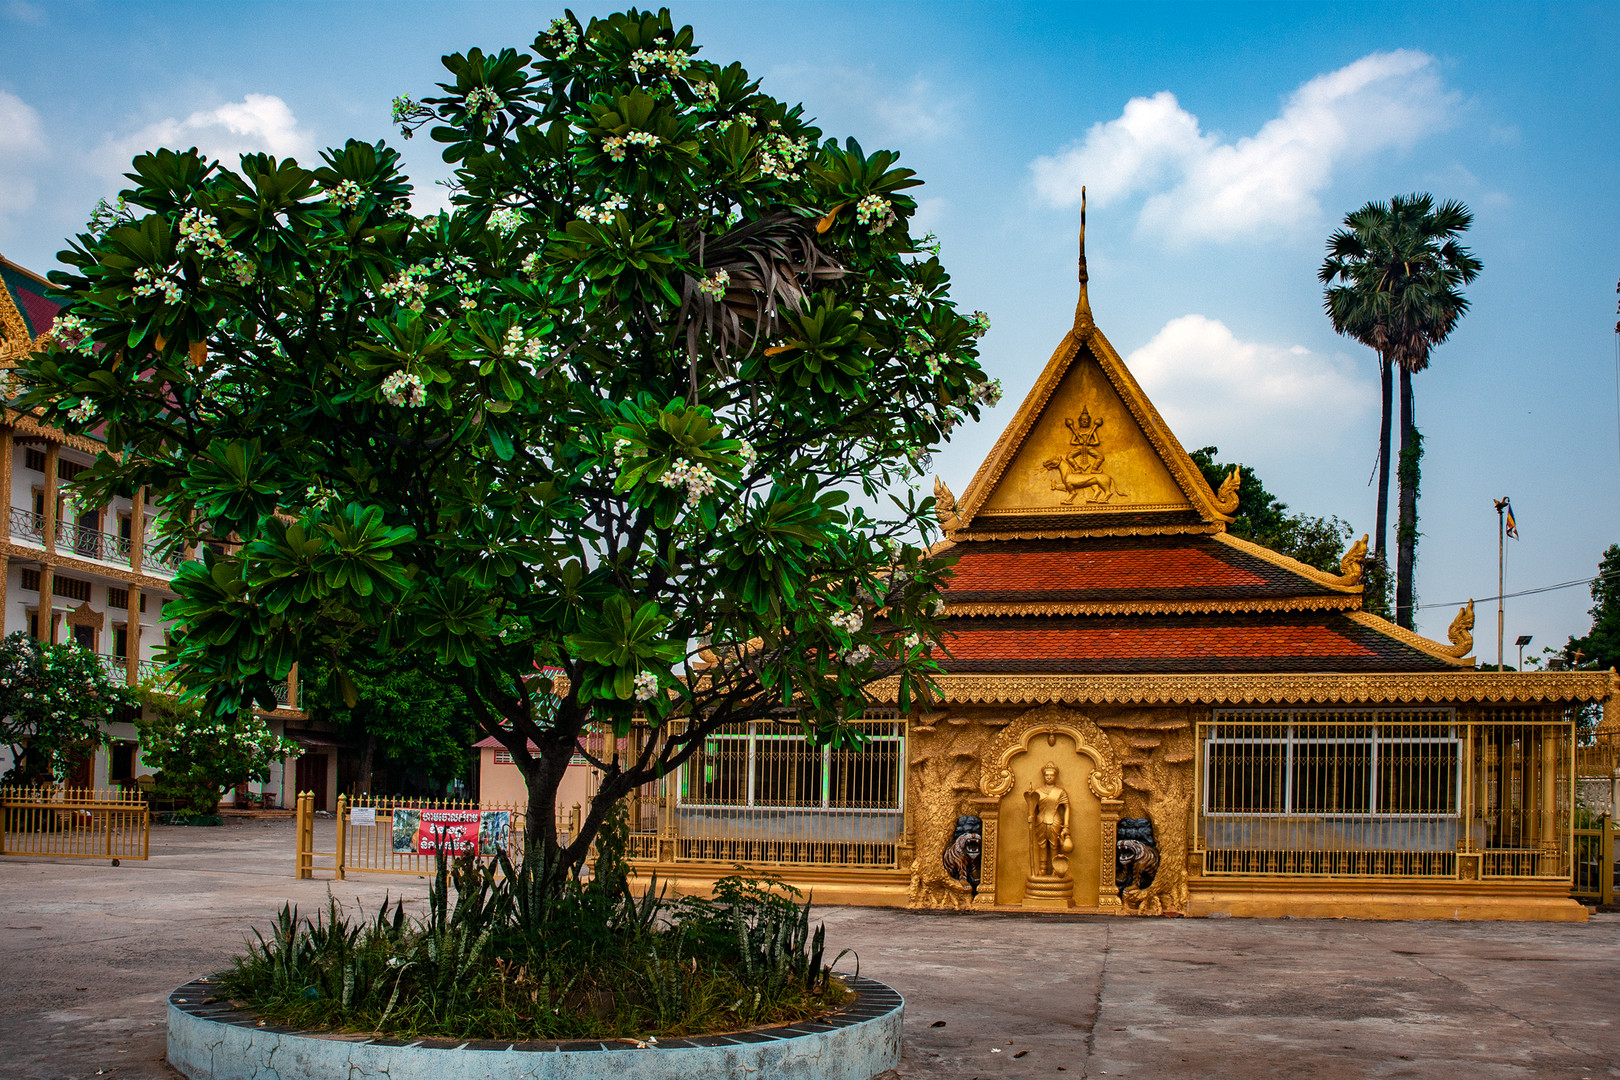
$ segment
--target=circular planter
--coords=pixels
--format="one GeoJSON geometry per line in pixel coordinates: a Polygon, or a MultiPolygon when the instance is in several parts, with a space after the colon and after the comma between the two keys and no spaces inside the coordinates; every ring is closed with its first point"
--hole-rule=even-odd
{"type": "Polygon", "coordinates": [[[168,1063],[192,1080],[347,1080],[359,1076],[385,1076],[392,1080],[708,1080],[712,1078],[772,1077],[787,1080],[867,1080],[900,1064],[903,1000],[895,990],[873,979],[846,979],[857,998],[842,1011],[816,1020],[712,1036],[667,1039],[643,1049],[628,1041],[518,1042],[499,1040],[408,1039],[295,1030],[263,1022],[256,1015],[213,998],[213,984],[200,980],[184,985],[170,994],[168,1016],[168,1063]]]}

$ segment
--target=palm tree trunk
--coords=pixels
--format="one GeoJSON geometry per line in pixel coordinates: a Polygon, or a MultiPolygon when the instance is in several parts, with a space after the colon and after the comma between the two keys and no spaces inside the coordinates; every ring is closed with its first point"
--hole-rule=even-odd
{"type": "Polygon", "coordinates": [[[1382,396],[1376,526],[1373,548],[1376,558],[1387,565],[1385,557],[1388,532],[1388,510],[1391,473],[1391,455],[1393,408],[1393,376],[1391,360],[1386,356],[1380,355],[1379,360],[1382,396]]]}
{"type": "Polygon", "coordinates": [[[1422,439],[1413,422],[1413,396],[1410,371],[1403,365],[1400,372],[1401,444],[1400,464],[1397,473],[1399,492],[1397,538],[1396,623],[1403,628],[1414,629],[1413,581],[1417,532],[1417,506],[1422,450],[1422,439]]]}

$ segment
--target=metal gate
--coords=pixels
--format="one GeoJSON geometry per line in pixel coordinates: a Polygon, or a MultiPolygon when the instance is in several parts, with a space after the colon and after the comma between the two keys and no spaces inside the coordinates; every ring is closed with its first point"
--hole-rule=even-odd
{"type": "Polygon", "coordinates": [[[146,860],[149,852],[150,813],[144,797],[139,791],[54,787],[0,787],[0,855],[47,857],[146,860]]]}

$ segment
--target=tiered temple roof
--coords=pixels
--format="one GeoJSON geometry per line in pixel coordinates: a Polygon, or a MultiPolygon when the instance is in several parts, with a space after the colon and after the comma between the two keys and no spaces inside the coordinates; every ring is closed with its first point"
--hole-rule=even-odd
{"type": "Polygon", "coordinates": [[[1430,641],[1362,611],[1361,544],[1354,548],[1335,575],[1225,532],[1237,505],[1236,476],[1214,492],[1094,321],[1089,302],[1082,227],[1079,297],[1073,326],[958,503],[943,484],[936,490],[950,550],[958,561],[945,595],[949,620],[941,664],[950,675],[1121,675],[1451,672],[1474,667],[1466,633],[1449,646],[1430,641]]]}

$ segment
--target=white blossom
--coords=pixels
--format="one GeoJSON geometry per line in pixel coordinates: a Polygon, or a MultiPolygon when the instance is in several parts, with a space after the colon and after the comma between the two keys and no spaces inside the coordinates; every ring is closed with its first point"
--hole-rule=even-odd
{"type": "Polygon", "coordinates": [[[864,614],[857,610],[853,610],[832,615],[829,621],[832,626],[848,634],[853,634],[859,631],[864,625],[864,614]]]}
{"type": "Polygon", "coordinates": [[[658,690],[658,679],[655,674],[647,672],[640,672],[635,677],[634,683],[635,687],[634,694],[636,700],[645,702],[654,697],[658,690]]]}
{"type": "Polygon", "coordinates": [[[381,389],[383,398],[388,404],[398,407],[418,408],[426,403],[425,387],[420,377],[414,373],[401,370],[392,373],[384,379],[381,389]]]}
{"type": "Polygon", "coordinates": [[[730,278],[729,271],[722,268],[701,280],[697,286],[698,291],[717,299],[723,298],[729,285],[730,278]]]}
{"type": "Polygon", "coordinates": [[[857,224],[866,227],[871,234],[881,233],[891,226],[896,220],[892,205],[889,200],[881,196],[873,194],[865,196],[857,203],[856,210],[857,224]]]}
{"type": "Polygon", "coordinates": [[[678,459],[658,481],[665,486],[675,488],[686,486],[686,505],[695,506],[705,497],[714,492],[716,481],[712,473],[702,464],[691,462],[685,459],[678,459]]]}

